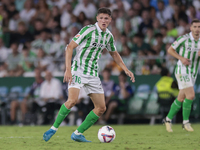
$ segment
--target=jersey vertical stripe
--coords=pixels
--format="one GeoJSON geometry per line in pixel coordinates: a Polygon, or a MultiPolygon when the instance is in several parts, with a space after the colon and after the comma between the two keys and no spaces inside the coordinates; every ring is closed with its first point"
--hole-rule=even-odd
{"type": "MultiPolygon", "coordinates": [[[[98,48],[98,50],[95,55],[94,59],[92,60],[91,71],[90,70],[90,75],[93,75],[94,71],[93,73],[94,69],[96,71],[95,65],[97,58],[98,60],[98,55],[101,50],[101,48],[98,48]]],[[[101,44],[103,44],[103,39],[105,42],[105,38],[101,37],[103,38],[99,39],[101,44]]]]}
{"type": "Polygon", "coordinates": [[[194,69],[194,64],[195,60],[194,62],[195,58],[196,52],[193,53],[192,61],[191,70],[191,75],[193,73],[194,69]]]}
{"type": "MultiPolygon", "coordinates": [[[[191,50],[190,52],[189,50],[187,58],[190,59],[191,50]]],[[[186,71],[188,75],[189,74],[189,70],[187,65],[186,67],[186,71]]]]}
{"type": "Polygon", "coordinates": [[[178,65],[176,65],[175,71],[176,75],[178,71],[178,65]]]}
{"type": "Polygon", "coordinates": [[[74,72],[75,71],[77,71],[78,66],[77,65],[77,61],[75,60],[74,72]]]}

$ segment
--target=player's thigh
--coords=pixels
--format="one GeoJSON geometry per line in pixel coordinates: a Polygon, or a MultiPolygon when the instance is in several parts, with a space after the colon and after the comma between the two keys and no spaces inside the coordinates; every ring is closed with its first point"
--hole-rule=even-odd
{"type": "Polygon", "coordinates": [[[80,90],[81,89],[77,88],[72,87],[68,89],[68,100],[72,100],[77,101],[78,99],[79,94],[80,90]]]}
{"type": "Polygon", "coordinates": [[[96,112],[96,109],[99,113],[100,116],[106,109],[105,103],[105,99],[104,92],[102,85],[101,84],[100,78],[98,77],[91,76],[90,78],[89,76],[87,77],[88,83],[83,86],[83,87],[85,91],[90,97],[94,105],[95,109],[96,112]]]}
{"type": "Polygon", "coordinates": [[[94,105],[94,107],[105,109],[105,97],[103,93],[90,93],[89,95],[94,105]]]}
{"type": "Polygon", "coordinates": [[[68,89],[68,99],[65,103],[66,108],[70,109],[77,103],[80,90],[79,88],[74,88],[72,87],[68,89]]]}
{"type": "Polygon", "coordinates": [[[182,89],[184,93],[186,98],[192,100],[194,99],[195,95],[194,87],[187,87],[189,88],[182,89]]]}
{"type": "Polygon", "coordinates": [[[178,98],[177,96],[178,101],[183,102],[186,97],[184,91],[182,89],[179,91],[178,98]]]}

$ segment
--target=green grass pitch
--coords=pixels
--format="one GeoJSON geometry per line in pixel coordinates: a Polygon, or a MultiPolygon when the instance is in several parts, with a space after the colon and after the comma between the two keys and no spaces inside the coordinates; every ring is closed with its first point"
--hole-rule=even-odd
{"type": "Polygon", "coordinates": [[[92,141],[92,143],[83,143],[75,142],[70,139],[71,133],[78,127],[74,126],[70,126],[60,127],[56,134],[48,142],[42,141],[42,136],[45,131],[49,129],[50,126],[33,126],[35,127],[27,126],[22,127],[14,126],[0,126],[0,150],[114,150],[150,150],[148,149],[155,150],[200,150],[200,124],[193,124],[194,132],[190,133],[185,131],[181,129],[181,124],[173,125],[174,133],[167,133],[164,125],[156,125],[152,126],[148,125],[110,125],[115,129],[116,135],[115,140],[111,143],[100,143],[97,136],[98,129],[102,126],[93,125],[89,130],[84,133],[87,139],[92,141]]]}

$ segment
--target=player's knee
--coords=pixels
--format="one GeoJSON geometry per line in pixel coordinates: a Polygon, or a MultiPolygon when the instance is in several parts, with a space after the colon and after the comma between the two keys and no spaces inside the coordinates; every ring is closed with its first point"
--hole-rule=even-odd
{"type": "Polygon", "coordinates": [[[103,114],[106,110],[106,107],[104,106],[102,107],[98,107],[98,110],[99,114],[103,114]]]}
{"type": "Polygon", "coordinates": [[[185,98],[179,98],[178,96],[178,101],[183,102],[185,98]]]}
{"type": "Polygon", "coordinates": [[[77,100],[73,99],[69,99],[65,102],[65,106],[69,109],[70,109],[75,105],[76,105],[77,100]]]}
{"type": "Polygon", "coordinates": [[[185,98],[192,100],[195,98],[195,95],[193,94],[190,95],[185,98]]]}

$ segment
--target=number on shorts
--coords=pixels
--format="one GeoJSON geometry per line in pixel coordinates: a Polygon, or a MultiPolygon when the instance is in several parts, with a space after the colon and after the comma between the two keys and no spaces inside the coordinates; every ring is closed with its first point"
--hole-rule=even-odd
{"type": "Polygon", "coordinates": [[[73,75],[73,80],[75,76],[75,82],[79,83],[80,85],[81,83],[81,77],[80,77],[73,75]]]}
{"type": "Polygon", "coordinates": [[[181,81],[184,80],[185,82],[189,82],[190,80],[188,76],[189,75],[184,75],[186,76],[182,76],[180,77],[181,81]]]}

